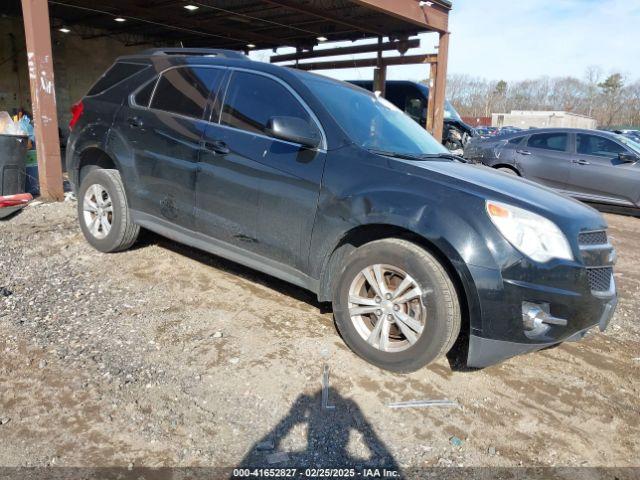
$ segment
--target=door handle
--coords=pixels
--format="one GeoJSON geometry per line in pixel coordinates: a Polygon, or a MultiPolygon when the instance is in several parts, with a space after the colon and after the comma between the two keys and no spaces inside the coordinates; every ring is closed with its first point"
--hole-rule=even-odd
{"type": "Polygon", "coordinates": [[[210,151],[216,154],[225,155],[230,153],[230,150],[226,143],[222,141],[205,141],[202,145],[205,149],[210,151]]]}
{"type": "Polygon", "coordinates": [[[581,165],[590,165],[590,162],[589,162],[585,160],[580,159],[578,160],[573,160],[572,163],[573,163],[581,165]]]}
{"type": "Polygon", "coordinates": [[[526,150],[517,150],[516,152],[522,155],[526,155],[525,156],[533,154],[530,151],[526,150]]]}
{"type": "Polygon", "coordinates": [[[127,121],[130,126],[134,128],[139,128],[143,127],[143,121],[138,117],[129,117],[127,121]]]}

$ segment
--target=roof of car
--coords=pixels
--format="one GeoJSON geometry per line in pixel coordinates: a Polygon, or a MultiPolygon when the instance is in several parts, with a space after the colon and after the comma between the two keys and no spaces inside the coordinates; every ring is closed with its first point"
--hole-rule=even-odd
{"type": "Polygon", "coordinates": [[[614,135],[617,135],[613,132],[602,130],[585,129],[571,128],[535,128],[537,129],[523,130],[502,135],[502,137],[510,137],[527,136],[535,134],[554,133],[560,133],[558,132],[569,133],[594,134],[614,135]]]}

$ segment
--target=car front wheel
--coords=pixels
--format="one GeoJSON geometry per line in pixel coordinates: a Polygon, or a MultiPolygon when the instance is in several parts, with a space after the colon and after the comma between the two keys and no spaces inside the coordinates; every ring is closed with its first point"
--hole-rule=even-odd
{"type": "Polygon", "coordinates": [[[420,247],[408,241],[399,239],[386,239],[369,243],[357,249],[346,258],[347,263],[335,286],[333,306],[337,326],[345,341],[353,351],[372,364],[391,371],[402,372],[414,371],[432,362],[444,354],[451,348],[459,333],[461,320],[459,301],[456,290],[446,270],[436,258],[420,247]]]}

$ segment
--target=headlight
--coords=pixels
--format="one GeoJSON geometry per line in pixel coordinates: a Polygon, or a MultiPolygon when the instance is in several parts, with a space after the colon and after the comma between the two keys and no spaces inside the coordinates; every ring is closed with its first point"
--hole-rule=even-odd
{"type": "Polygon", "coordinates": [[[505,238],[518,250],[535,261],[543,263],[555,258],[569,260],[574,259],[570,246],[565,236],[553,222],[539,215],[517,207],[497,202],[487,201],[486,208],[489,216],[493,223],[505,238]]]}

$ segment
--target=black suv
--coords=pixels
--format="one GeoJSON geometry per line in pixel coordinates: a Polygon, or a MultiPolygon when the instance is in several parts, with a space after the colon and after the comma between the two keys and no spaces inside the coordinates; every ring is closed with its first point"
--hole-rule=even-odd
{"type": "Polygon", "coordinates": [[[445,354],[456,342],[468,348],[468,365],[482,367],[515,355],[579,337],[596,324],[605,329],[617,304],[613,275],[614,252],[607,238],[605,221],[596,210],[518,178],[459,161],[413,120],[384,99],[358,87],[313,74],[249,60],[239,53],[217,50],[195,51],[161,50],[120,58],[74,108],[66,161],[77,194],[80,226],[89,243],[104,253],[126,249],[136,241],[140,227],[262,271],[317,293],[320,301],[332,301],[337,328],[350,348],[373,364],[394,371],[413,371],[445,354]]]}

